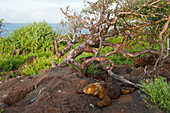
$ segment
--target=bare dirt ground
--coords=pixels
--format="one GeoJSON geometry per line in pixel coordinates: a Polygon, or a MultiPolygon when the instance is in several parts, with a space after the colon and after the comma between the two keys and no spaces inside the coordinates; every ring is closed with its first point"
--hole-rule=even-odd
{"type": "MultiPolygon", "coordinates": [[[[96,107],[96,103],[102,100],[96,96],[88,95],[81,93],[82,94],[76,93],[90,83],[94,83],[98,80],[90,78],[85,77],[81,77],[80,73],[73,68],[69,67],[57,67],[55,68],[46,69],[40,71],[38,76],[31,76],[27,77],[23,76],[19,76],[15,78],[11,78],[7,80],[0,83],[0,106],[3,110],[4,113],[163,113],[163,111],[152,109],[146,106],[146,104],[142,98],[139,94],[137,90],[132,93],[126,95],[122,95],[117,99],[112,99],[111,105],[101,108],[96,107]],[[37,95],[39,93],[40,93],[37,99],[33,100],[37,95]]],[[[120,67],[129,73],[127,70],[130,68],[120,67]]],[[[131,71],[132,74],[136,72],[131,71]]],[[[142,75],[137,75],[140,76],[142,75]]]]}

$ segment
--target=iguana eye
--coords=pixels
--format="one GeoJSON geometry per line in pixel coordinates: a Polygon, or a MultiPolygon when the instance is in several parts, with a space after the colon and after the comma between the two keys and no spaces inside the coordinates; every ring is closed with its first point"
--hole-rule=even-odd
{"type": "Polygon", "coordinates": [[[88,92],[91,92],[91,88],[88,88],[88,92]]]}

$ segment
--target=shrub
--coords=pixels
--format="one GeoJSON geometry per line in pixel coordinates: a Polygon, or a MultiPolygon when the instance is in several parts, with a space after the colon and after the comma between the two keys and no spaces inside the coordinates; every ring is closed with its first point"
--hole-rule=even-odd
{"type": "Polygon", "coordinates": [[[58,63],[59,62],[60,62],[60,58],[57,62],[57,57],[51,52],[44,52],[46,53],[42,53],[38,55],[37,54],[33,55],[37,58],[37,60],[33,60],[35,61],[31,64],[25,65],[22,69],[21,67],[20,73],[23,75],[29,76],[32,75],[38,75],[39,71],[43,69],[50,68],[51,68],[51,63],[49,62],[54,61],[58,63]]]}
{"type": "Polygon", "coordinates": [[[7,71],[10,71],[15,68],[16,69],[18,69],[21,64],[27,63],[28,59],[32,56],[35,56],[37,58],[38,62],[34,63],[33,62],[33,66],[30,65],[30,67],[28,66],[24,67],[22,74],[25,75],[31,75],[32,72],[35,76],[35,74],[37,75],[40,70],[43,69],[51,67],[51,65],[49,61],[56,61],[57,58],[56,57],[53,52],[40,52],[36,53],[31,53],[28,55],[26,54],[22,55],[16,54],[18,55],[12,56],[12,55],[8,53],[2,54],[0,54],[0,67],[1,67],[7,71]]]}
{"type": "Polygon", "coordinates": [[[14,68],[17,69],[20,65],[26,62],[27,62],[27,61],[29,58],[28,54],[27,56],[19,56],[18,54],[13,57],[13,56],[7,53],[5,54],[0,54],[0,67],[1,67],[7,71],[11,71],[13,67],[14,68]]]}
{"type": "Polygon", "coordinates": [[[168,111],[166,112],[170,112],[170,83],[166,81],[165,80],[163,77],[157,77],[153,80],[155,81],[149,80],[145,80],[140,83],[143,85],[143,88],[141,88],[141,92],[142,91],[147,95],[142,95],[144,98],[145,102],[149,103],[148,104],[148,106],[163,110],[168,111]]]}
{"type": "Polygon", "coordinates": [[[40,22],[38,23],[34,22],[33,24],[29,24],[25,27],[22,27],[19,29],[14,30],[11,34],[10,32],[11,37],[7,37],[0,39],[0,51],[7,53],[12,51],[10,50],[14,50],[19,49],[23,52],[27,51],[32,52],[37,52],[41,51],[42,52],[52,50],[54,50],[54,46],[53,44],[54,40],[53,38],[55,35],[54,31],[53,31],[51,26],[50,26],[45,22],[40,22]]]}

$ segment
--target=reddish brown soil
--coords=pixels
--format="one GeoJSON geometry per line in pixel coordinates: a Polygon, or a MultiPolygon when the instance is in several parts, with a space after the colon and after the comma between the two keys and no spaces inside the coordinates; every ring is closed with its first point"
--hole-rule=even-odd
{"type": "Polygon", "coordinates": [[[16,78],[12,78],[7,80],[0,83],[0,107],[2,107],[5,113],[163,113],[163,111],[152,109],[147,107],[142,98],[137,91],[127,95],[122,95],[117,99],[112,99],[112,105],[101,108],[96,108],[96,103],[100,101],[99,97],[77,93],[80,91],[87,85],[90,83],[96,82],[97,80],[84,77],[77,77],[82,75],[69,67],[57,67],[40,71],[39,76],[32,76],[28,77],[20,76],[16,78]],[[29,102],[37,95],[41,89],[41,92],[37,99],[33,102],[29,102]]]}

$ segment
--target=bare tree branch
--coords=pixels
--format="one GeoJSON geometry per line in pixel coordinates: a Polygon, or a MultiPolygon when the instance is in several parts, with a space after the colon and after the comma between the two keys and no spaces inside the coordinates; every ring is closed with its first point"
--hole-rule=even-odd
{"type": "Polygon", "coordinates": [[[56,41],[54,42],[55,46],[55,52],[57,57],[59,58],[61,55],[59,52],[57,42],[56,41]]]}
{"type": "Polygon", "coordinates": [[[91,29],[89,28],[91,28],[89,24],[85,21],[83,20],[79,17],[77,15],[71,16],[66,13],[61,9],[63,8],[60,8],[60,9],[64,15],[65,15],[69,18],[74,18],[78,20],[83,23],[83,24],[87,26],[87,28],[91,29]]]}
{"type": "MultiPolygon", "coordinates": [[[[58,66],[63,66],[71,64],[83,70],[90,63],[96,61],[100,62],[103,69],[107,71],[109,75],[121,81],[138,87],[142,87],[142,86],[131,82],[127,80],[121,75],[114,74],[111,70],[114,65],[114,61],[109,61],[108,56],[118,53],[124,56],[136,57],[142,54],[147,53],[152,53],[157,54],[161,52],[162,55],[164,50],[163,44],[167,38],[163,36],[166,32],[170,21],[170,16],[168,17],[166,13],[158,12],[160,11],[155,10],[154,14],[159,14],[160,18],[157,19],[157,21],[149,21],[150,15],[152,14],[143,11],[143,9],[152,7],[161,8],[167,6],[167,1],[163,4],[159,4],[164,0],[148,1],[144,1],[144,3],[139,6],[135,7],[132,5],[136,5],[139,1],[128,1],[116,0],[116,8],[113,10],[107,9],[109,5],[104,1],[97,1],[100,3],[95,3],[89,2],[90,6],[94,6],[93,11],[96,7],[96,12],[91,12],[95,14],[96,19],[88,17],[87,21],[84,17],[76,15],[78,14],[69,15],[67,9],[65,13],[61,8],[62,13],[67,17],[71,27],[72,37],[68,36],[63,39],[66,40],[68,46],[59,53],[57,43],[55,45],[56,55],[59,56],[63,55],[68,52],[66,56],[64,57],[64,61],[58,64],[58,66]],[[81,63],[77,63],[74,59],[84,52],[93,53],[93,56],[90,58],[80,62],[81,63]],[[133,53],[128,52],[126,48],[131,48],[136,46],[133,43],[134,42],[140,46],[145,47],[143,50],[133,53]],[[100,56],[101,47],[111,46],[115,50],[107,52],[104,56],[100,56]],[[107,37],[116,37],[120,36],[123,38],[117,44],[113,41],[108,42],[107,37]],[[91,33],[85,36],[80,33],[82,28],[87,28],[91,33]],[[82,43],[75,48],[71,50],[70,49],[74,43],[78,43],[76,42],[82,43]],[[158,43],[160,43],[161,50],[155,50],[154,46],[158,43]],[[75,28],[74,24],[76,25],[80,23],[83,25],[79,28],[75,28]],[[150,42],[148,41],[148,45],[146,47],[144,41],[146,40],[151,40],[150,42]],[[77,39],[77,32],[82,39],[81,41],[77,39]],[[164,23],[165,23],[161,30],[160,26],[164,23]],[[108,66],[107,63],[112,64],[112,66],[108,66]],[[113,12],[114,16],[112,18],[111,15],[113,12]],[[74,20],[73,22],[70,20],[74,20]],[[152,30],[151,32],[148,30],[152,30]]],[[[168,46],[167,55],[169,51],[169,43],[168,46]]],[[[69,32],[68,28],[66,32],[69,32]]],[[[166,41],[169,42],[169,40],[166,41]]]]}
{"type": "Polygon", "coordinates": [[[95,61],[101,61],[110,60],[107,58],[102,58],[95,57],[88,59],[83,62],[81,68],[84,69],[86,65],[90,62],[95,61]]]}

